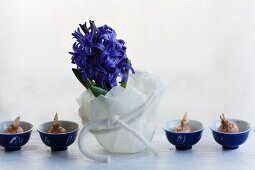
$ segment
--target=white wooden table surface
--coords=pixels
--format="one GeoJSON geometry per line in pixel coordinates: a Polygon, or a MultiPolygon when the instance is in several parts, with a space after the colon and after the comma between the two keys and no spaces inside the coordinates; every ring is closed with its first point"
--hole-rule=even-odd
{"type": "MultiPolygon", "coordinates": [[[[155,156],[148,151],[143,151],[136,154],[111,154],[111,159],[110,163],[101,163],[90,160],[84,157],[79,151],[77,141],[69,147],[67,151],[55,152],[51,152],[50,148],[46,147],[41,141],[37,132],[33,132],[30,141],[19,151],[11,152],[7,152],[0,146],[0,170],[9,169],[62,169],[90,169],[105,170],[109,169],[114,170],[124,169],[139,170],[156,169],[179,170],[183,169],[188,170],[193,169],[212,170],[210,169],[221,170],[225,169],[240,170],[251,170],[255,169],[255,140],[254,131],[251,131],[250,135],[246,143],[241,146],[237,150],[223,151],[220,145],[217,144],[212,137],[211,133],[207,128],[205,131],[200,142],[194,146],[192,150],[184,151],[176,151],[173,145],[169,144],[162,129],[158,129],[154,137],[152,142],[159,152],[159,156],[155,156]]],[[[95,141],[94,137],[90,135],[86,143],[89,146],[90,150],[96,153],[101,154],[106,153],[95,141]]]]}

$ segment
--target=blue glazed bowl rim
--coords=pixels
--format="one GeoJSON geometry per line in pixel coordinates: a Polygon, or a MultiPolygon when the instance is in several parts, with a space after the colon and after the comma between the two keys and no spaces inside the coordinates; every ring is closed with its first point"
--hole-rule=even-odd
{"type": "Polygon", "coordinates": [[[181,121],[180,119],[174,119],[176,120],[172,120],[165,122],[163,126],[162,125],[163,130],[166,130],[164,131],[176,134],[190,134],[199,132],[204,130],[204,126],[202,122],[200,121],[190,119],[190,121],[193,121],[201,124],[202,126],[202,128],[194,131],[188,132],[176,132],[167,128],[166,129],[166,125],[170,122],[181,121]]]}
{"type": "Polygon", "coordinates": [[[70,121],[60,120],[58,121],[61,122],[67,122],[72,123],[77,125],[77,128],[71,131],[70,131],[63,133],[50,133],[44,132],[40,130],[39,129],[40,126],[47,123],[51,123],[54,121],[51,121],[45,122],[41,124],[37,127],[37,131],[40,133],[48,135],[57,136],[61,135],[70,134],[75,132],[79,130],[80,128],[78,123],[70,121]]]}
{"type": "Polygon", "coordinates": [[[236,133],[231,133],[221,132],[217,130],[214,130],[216,129],[212,127],[217,123],[215,122],[218,122],[221,120],[217,120],[212,123],[214,124],[211,124],[209,128],[214,132],[220,133],[221,134],[228,135],[241,134],[246,133],[252,130],[252,128],[251,124],[247,121],[239,119],[229,119],[227,120],[234,121],[240,121],[244,122],[248,124],[250,128],[244,131],[243,131],[236,133]]]}
{"type": "MultiPolygon", "coordinates": [[[[31,128],[29,130],[19,133],[12,133],[14,134],[0,132],[0,135],[12,136],[25,134],[31,132],[32,131],[34,127],[33,128],[33,124],[30,123],[25,121],[20,121],[20,122],[29,124],[30,126],[31,124],[31,128]]],[[[0,122],[1,123],[12,122],[14,121],[4,121],[0,122]]]]}

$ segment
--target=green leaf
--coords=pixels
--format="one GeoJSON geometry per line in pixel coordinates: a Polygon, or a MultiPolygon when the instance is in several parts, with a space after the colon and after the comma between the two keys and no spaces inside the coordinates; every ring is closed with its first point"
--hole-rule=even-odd
{"type": "Polygon", "coordinates": [[[89,90],[92,85],[91,81],[88,79],[87,78],[85,82],[88,88],[89,90]]]}
{"type": "Polygon", "coordinates": [[[85,88],[88,89],[88,87],[85,81],[83,80],[82,75],[77,69],[73,68],[72,69],[72,70],[74,74],[76,77],[85,88]]]}
{"type": "MultiPolygon", "coordinates": [[[[126,88],[128,80],[129,74],[129,70],[127,69],[125,69],[125,71],[127,75],[127,79],[121,83],[121,87],[126,88]]],[[[131,59],[130,61],[127,57],[126,59],[126,63],[129,64],[131,63],[131,59]]]]}
{"type": "Polygon", "coordinates": [[[96,86],[96,84],[94,80],[92,80],[91,83],[93,86],[96,86]]]}
{"type": "Polygon", "coordinates": [[[86,79],[86,81],[83,80],[82,75],[77,69],[73,68],[72,69],[72,70],[76,77],[86,89],[90,89],[95,97],[100,96],[98,95],[103,95],[107,94],[108,91],[105,90],[99,87],[95,86],[96,85],[95,81],[92,80],[92,81],[88,79],[86,79]]]}
{"type": "Polygon", "coordinates": [[[100,95],[106,95],[108,91],[105,90],[99,87],[95,86],[91,85],[93,86],[90,86],[90,89],[95,97],[99,96],[100,95]]]}

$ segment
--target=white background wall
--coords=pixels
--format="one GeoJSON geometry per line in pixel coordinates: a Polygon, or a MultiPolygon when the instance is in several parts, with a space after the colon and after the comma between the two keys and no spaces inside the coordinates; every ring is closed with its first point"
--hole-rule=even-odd
{"type": "Polygon", "coordinates": [[[90,19],[94,20],[98,26],[106,23],[117,31],[118,37],[125,40],[128,48],[128,56],[132,59],[134,68],[144,70],[160,75],[165,82],[167,88],[161,102],[159,126],[166,120],[181,117],[184,112],[188,111],[191,118],[201,120],[207,124],[218,117],[220,113],[225,112],[229,117],[242,118],[255,123],[254,109],[255,105],[255,47],[255,1],[251,0],[158,0],[131,0],[127,1],[115,0],[102,1],[92,0],[0,0],[0,120],[13,119],[20,114],[22,119],[32,122],[37,126],[41,122],[51,120],[55,112],[59,113],[61,119],[67,119],[80,122],[77,112],[78,106],[75,100],[83,90],[83,86],[78,82],[71,71],[70,55],[68,54],[74,41],[71,35],[78,25],[90,19]]]}

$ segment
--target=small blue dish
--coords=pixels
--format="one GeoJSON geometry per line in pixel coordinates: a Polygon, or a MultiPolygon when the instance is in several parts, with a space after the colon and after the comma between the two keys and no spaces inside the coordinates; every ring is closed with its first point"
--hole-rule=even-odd
{"type": "Polygon", "coordinates": [[[164,130],[167,138],[169,142],[175,146],[177,150],[187,150],[192,148],[192,145],[194,145],[201,139],[202,133],[204,129],[203,125],[201,122],[193,120],[189,120],[189,125],[192,131],[190,132],[177,132],[173,131],[174,128],[179,125],[181,120],[173,120],[165,123],[163,127],[164,130]]]}
{"type": "Polygon", "coordinates": [[[222,148],[227,150],[236,149],[242,144],[246,141],[249,135],[250,129],[251,131],[251,126],[249,122],[237,119],[228,119],[231,121],[235,123],[238,127],[240,131],[239,133],[226,133],[218,131],[219,126],[220,128],[221,122],[220,120],[214,122],[210,127],[213,136],[215,140],[218,144],[222,145],[222,148]]]}
{"type": "Polygon", "coordinates": [[[67,132],[65,133],[53,134],[55,133],[48,133],[49,129],[52,127],[52,123],[54,122],[50,121],[52,122],[47,122],[40,125],[39,126],[37,130],[39,132],[42,142],[46,145],[50,147],[52,151],[62,151],[67,150],[68,146],[72,144],[75,140],[79,129],[79,125],[77,123],[69,121],[59,121],[61,126],[61,127],[65,128],[67,132]]]}
{"type": "Polygon", "coordinates": [[[3,132],[6,129],[14,122],[12,121],[3,121],[5,122],[0,122],[0,146],[4,147],[6,151],[16,151],[21,149],[21,146],[25,145],[29,140],[31,135],[31,133],[33,129],[33,125],[30,123],[22,121],[20,121],[20,126],[23,130],[25,132],[12,134],[7,134],[3,132]]]}

